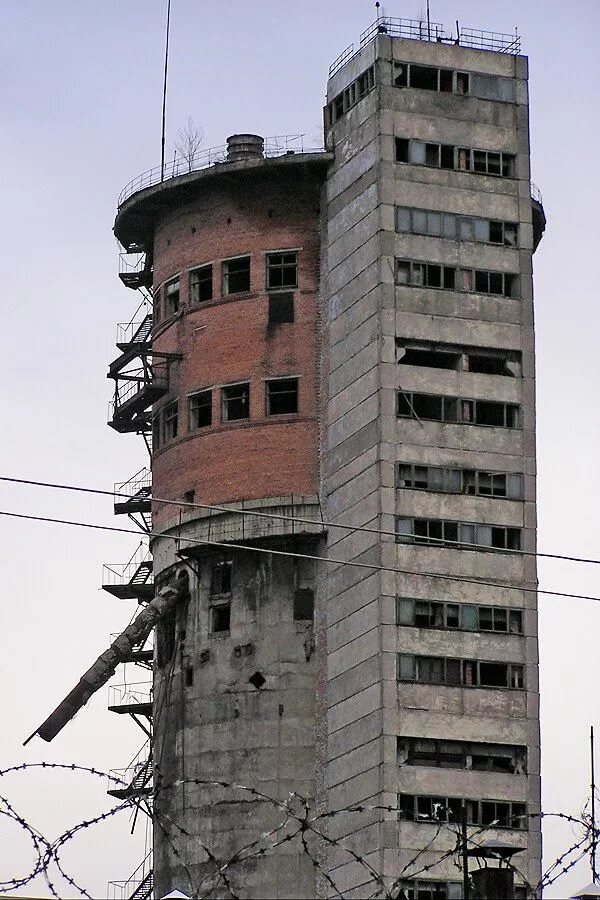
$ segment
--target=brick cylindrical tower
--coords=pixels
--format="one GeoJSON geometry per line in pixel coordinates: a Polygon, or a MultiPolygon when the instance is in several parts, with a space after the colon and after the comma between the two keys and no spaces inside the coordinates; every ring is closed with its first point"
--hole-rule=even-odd
{"type": "MultiPolygon", "coordinates": [[[[319,520],[318,317],[320,195],[330,154],[290,153],[265,158],[260,137],[238,134],[230,140],[227,160],[136,190],[120,204],[114,231],[125,248],[146,252],[146,272],[153,266],[154,311],[151,348],[153,543],[155,582],[160,588],[185,564],[190,577],[190,602],[157,628],[154,685],[155,847],[154,873],[157,896],[175,888],[196,894],[213,868],[204,845],[222,862],[281,820],[281,810],[245,791],[202,784],[210,780],[246,785],[282,801],[292,790],[315,797],[315,677],[313,625],[314,563],[284,553],[317,553],[322,529],[293,519],[319,520]]],[[[244,896],[314,896],[313,864],[294,842],[267,856],[235,864],[232,881],[244,885],[244,896]]],[[[216,886],[214,896],[228,894],[224,885],[216,886]]]]}

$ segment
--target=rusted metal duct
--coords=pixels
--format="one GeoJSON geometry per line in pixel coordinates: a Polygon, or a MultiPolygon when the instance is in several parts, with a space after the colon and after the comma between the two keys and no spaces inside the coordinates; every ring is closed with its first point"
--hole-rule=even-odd
{"type": "Polygon", "coordinates": [[[24,745],[37,735],[47,742],[51,741],[88,701],[93,694],[106,684],[114,673],[118,664],[128,657],[134,648],[143,644],[157,622],[170,611],[178,602],[187,598],[189,593],[187,572],[180,570],[174,585],[162,588],[150,602],[145,606],[134,620],[98,658],[82,677],[76,686],[41,725],[25,740],[24,745]]]}

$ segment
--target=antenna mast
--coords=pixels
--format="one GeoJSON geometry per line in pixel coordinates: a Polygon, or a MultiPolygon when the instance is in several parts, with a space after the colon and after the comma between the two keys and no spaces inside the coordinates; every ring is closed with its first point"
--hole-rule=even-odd
{"type": "Polygon", "coordinates": [[[429,0],[427,0],[427,31],[428,41],[432,40],[431,39],[430,15],[430,5],[429,0]]]}
{"type": "Polygon", "coordinates": [[[591,765],[591,822],[592,832],[591,855],[592,881],[596,885],[596,833],[595,810],[595,779],[594,756],[594,730],[592,725],[590,728],[590,743],[591,765]]]}
{"type": "Polygon", "coordinates": [[[161,147],[161,183],[164,179],[165,159],[165,134],[166,112],[167,78],[170,22],[171,0],[168,0],[167,9],[166,32],[165,49],[164,70],[163,91],[162,114],[161,147]]]}

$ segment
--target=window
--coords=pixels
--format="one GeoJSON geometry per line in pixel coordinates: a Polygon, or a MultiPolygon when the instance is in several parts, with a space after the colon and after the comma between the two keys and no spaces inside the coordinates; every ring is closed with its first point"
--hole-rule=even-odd
{"type": "Polygon", "coordinates": [[[162,423],[162,442],[167,442],[177,437],[178,431],[178,401],[176,400],[163,407],[161,411],[162,423]]]}
{"type": "Polygon", "coordinates": [[[212,391],[208,390],[192,394],[189,398],[189,430],[191,431],[212,425],[212,391]]]}
{"type": "Polygon", "coordinates": [[[397,337],[396,342],[398,363],[402,365],[420,366],[468,371],[483,374],[492,374],[512,377],[520,373],[521,351],[502,351],[485,348],[472,348],[425,341],[414,341],[406,342],[397,337]]]}
{"type": "Polygon", "coordinates": [[[519,405],[494,401],[471,400],[410,392],[399,391],[397,395],[397,416],[402,417],[444,422],[515,428],[520,428],[520,409],[519,405]]]}
{"type": "Polygon", "coordinates": [[[213,633],[230,631],[231,606],[230,602],[211,606],[210,611],[210,628],[213,633]]]}
{"type": "Polygon", "coordinates": [[[212,265],[210,264],[195,269],[190,272],[190,304],[196,305],[213,299],[213,282],[212,265]]]}
{"type": "Polygon", "coordinates": [[[448,493],[462,493],[481,496],[500,497],[511,499],[523,499],[523,479],[521,474],[488,472],[478,470],[446,468],[399,463],[397,467],[396,487],[448,493]]]}
{"type": "Polygon", "coordinates": [[[295,591],[294,596],[293,617],[295,621],[312,621],[314,614],[314,590],[307,588],[300,588],[295,591]]]}
{"type": "MultiPolygon", "coordinates": [[[[396,259],[396,284],[436,288],[442,287],[448,290],[481,293],[511,297],[517,297],[519,285],[518,275],[514,273],[504,273],[481,270],[459,269],[434,263],[396,259]]],[[[461,219],[463,223],[467,220],[461,219]]]]}
{"type": "Polygon", "coordinates": [[[521,529],[507,526],[494,526],[478,523],[467,523],[435,519],[407,518],[398,516],[396,520],[396,539],[398,543],[424,544],[436,546],[459,544],[461,549],[478,548],[490,548],[502,550],[521,550],[521,529]]]}
{"type": "Polygon", "coordinates": [[[396,162],[409,163],[415,165],[424,165],[497,176],[514,178],[516,173],[516,157],[512,154],[500,152],[474,149],[434,143],[405,138],[395,137],[396,162]]]}
{"type": "Polygon", "coordinates": [[[371,65],[367,70],[332,100],[328,105],[328,110],[329,126],[333,125],[336,121],[344,115],[348,110],[362,99],[375,86],[375,69],[371,65]]]}
{"type": "Polygon", "coordinates": [[[293,293],[285,293],[282,292],[269,295],[268,302],[268,325],[276,325],[290,323],[294,323],[294,297],[293,293]]]}
{"type": "MultiPolygon", "coordinates": [[[[396,230],[401,233],[427,234],[433,236],[441,236],[455,240],[472,241],[497,244],[512,247],[517,247],[518,223],[498,221],[466,216],[459,216],[451,213],[396,207],[396,230]]],[[[442,168],[453,168],[453,164],[442,164],[442,168]]],[[[442,145],[441,149],[442,157],[447,149],[442,145]]],[[[425,145],[428,146],[437,147],[437,145],[425,145]]],[[[451,158],[447,156],[446,163],[451,158]]]]}
{"type": "Polygon", "coordinates": [[[249,408],[250,388],[249,383],[242,383],[221,388],[222,412],[222,421],[227,422],[249,418],[249,408]]]}
{"type": "Polygon", "coordinates": [[[298,378],[287,378],[285,379],[275,379],[266,382],[266,409],[267,415],[273,415],[296,414],[298,411],[298,378]]]}
{"type": "Polygon", "coordinates": [[[232,591],[232,574],[233,562],[229,559],[223,559],[214,563],[211,570],[211,575],[210,594],[211,598],[226,595],[230,595],[232,591]]]}
{"type": "Polygon", "coordinates": [[[528,830],[528,820],[526,804],[512,801],[484,800],[464,800],[461,798],[400,794],[398,804],[398,819],[416,822],[439,822],[460,823],[463,803],[465,803],[467,812],[467,823],[471,825],[492,826],[496,828],[510,828],[520,830],[528,830]]]}
{"type": "Polygon", "coordinates": [[[166,317],[173,315],[179,310],[180,289],[180,283],[178,278],[167,283],[165,290],[165,313],[166,317]]]}
{"type": "Polygon", "coordinates": [[[396,601],[396,620],[398,625],[423,628],[456,629],[472,631],[490,631],[507,634],[523,634],[523,610],[441,601],[435,601],[398,597],[396,601]]]}
{"type": "Polygon", "coordinates": [[[394,62],[394,86],[399,87],[410,87],[425,90],[445,92],[452,92],[463,95],[470,94],[481,99],[514,102],[515,92],[514,79],[500,76],[476,73],[469,73],[419,65],[412,63],[394,62]]]}
{"type": "Polygon", "coordinates": [[[287,253],[271,253],[267,254],[267,288],[273,290],[297,287],[297,252],[289,252],[287,253]]]}
{"type": "Polygon", "coordinates": [[[503,773],[517,775],[526,773],[527,750],[525,746],[515,745],[494,744],[482,742],[454,741],[442,739],[427,739],[411,737],[399,737],[397,743],[398,765],[405,765],[429,767],[450,768],[503,773]]]}
{"type": "Polygon", "coordinates": [[[399,886],[400,892],[398,896],[404,900],[462,900],[463,896],[463,887],[461,883],[457,882],[443,881],[424,879],[404,879],[399,882],[399,886]]]}
{"type": "Polygon", "coordinates": [[[466,687],[500,688],[524,690],[524,668],[521,664],[440,657],[418,656],[407,654],[398,654],[398,681],[466,687]]]}
{"type": "Polygon", "coordinates": [[[250,291],[250,257],[246,256],[228,260],[223,262],[223,296],[250,291]]]}

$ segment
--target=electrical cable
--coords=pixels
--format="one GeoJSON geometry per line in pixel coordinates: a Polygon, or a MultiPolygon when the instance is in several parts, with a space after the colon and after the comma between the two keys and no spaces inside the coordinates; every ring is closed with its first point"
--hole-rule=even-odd
{"type": "MultiPolygon", "coordinates": [[[[277,513],[270,513],[236,507],[214,505],[152,497],[152,502],[181,507],[265,518],[325,527],[337,528],[353,532],[362,532],[397,538],[398,532],[364,526],[350,525],[341,522],[311,519],[277,513]]],[[[545,552],[492,547],[441,538],[427,537],[427,544],[418,540],[419,536],[407,535],[407,537],[416,537],[414,544],[434,546],[453,547],[488,553],[500,553],[515,556],[526,556],[555,559],[565,561],[586,564],[600,565],[600,559],[579,557],[545,552]]],[[[130,494],[80,486],[16,478],[7,476],[0,476],[0,482],[4,482],[115,497],[123,497],[130,498],[130,494]]],[[[488,524],[486,523],[468,523],[472,524],[488,524]]],[[[414,543],[408,541],[399,543],[414,543]]],[[[155,532],[152,536],[158,536],[155,532]]]]}
{"type": "MultiPolygon", "coordinates": [[[[254,545],[176,536],[149,531],[149,537],[159,538],[201,546],[218,547],[229,551],[238,550],[245,552],[258,553],[289,558],[298,558],[336,565],[407,575],[436,578],[441,580],[478,585],[543,595],[600,602],[600,596],[569,593],[500,582],[496,582],[462,576],[412,570],[385,566],[375,563],[368,563],[309,554],[258,547],[254,545]]],[[[0,516],[33,521],[68,525],[102,531],[139,535],[139,530],[49,517],[31,515],[0,510],[0,516]]]]}

